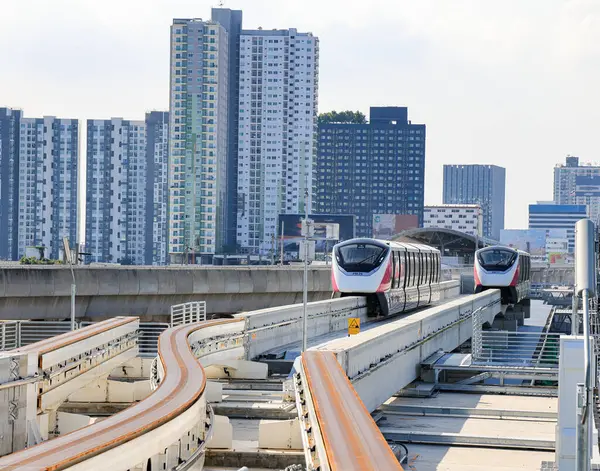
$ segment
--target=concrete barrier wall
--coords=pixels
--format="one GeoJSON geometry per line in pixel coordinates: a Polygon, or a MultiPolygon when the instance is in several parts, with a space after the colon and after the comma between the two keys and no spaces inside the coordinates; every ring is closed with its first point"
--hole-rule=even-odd
{"type": "MultiPolygon", "coordinates": [[[[227,314],[302,302],[303,267],[200,267],[188,268],[154,267],[75,267],[75,275],[77,287],[76,312],[78,320],[100,320],[120,315],[138,315],[142,321],[166,321],[171,305],[194,301],[206,301],[208,314],[227,314]]],[[[0,319],[68,319],[70,315],[70,296],[72,279],[69,267],[57,266],[24,266],[20,267],[0,268],[0,319]]],[[[315,301],[331,298],[330,267],[311,267],[309,271],[308,300],[315,301]]]]}

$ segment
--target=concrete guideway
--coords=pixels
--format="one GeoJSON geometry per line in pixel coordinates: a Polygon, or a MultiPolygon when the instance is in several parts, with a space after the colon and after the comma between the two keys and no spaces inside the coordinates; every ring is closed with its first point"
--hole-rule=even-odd
{"type": "Polygon", "coordinates": [[[0,353],[0,409],[2,416],[8,418],[0,424],[3,439],[0,442],[0,455],[5,455],[22,449],[48,439],[60,405],[67,397],[99,377],[107,375],[116,367],[136,357],[138,353],[137,342],[138,319],[133,317],[118,317],[82,329],[66,333],[31,345],[6,352],[0,353]]]}
{"type": "Polygon", "coordinates": [[[306,459],[310,469],[318,469],[322,471],[350,471],[403,470],[371,416],[368,412],[333,354],[329,352],[307,351],[302,356],[300,371],[296,376],[297,404],[302,419],[301,426],[306,459]]]}
{"type": "Polygon", "coordinates": [[[481,293],[467,296],[413,314],[398,320],[368,330],[357,335],[335,340],[319,347],[319,350],[334,352],[342,368],[353,384],[366,407],[371,412],[398,391],[408,385],[418,377],[420,364],[437,350],[452,351],[470,338],[472,334],[472,316],[475,311],[479,312],[484,323],[492,324],[495,316],[501,312],[500,292],[496,290],[489,290],[481,293]]]}
{"type": "Polygon", "coordinates": [[[13,454],[0,458],[0,469],[65,469],[80,470],[131,469],[151,463],[152,469],[174,469],[183,462],[201,460],[206,441],[209,437],[212,426],[211,414],[207,410],[205,391],[206,387],[206,375],[190,344],[190,338],[203,351],[217,352],[220,348],[220,341],[213,341],[213,337],[218,337],[224,327],[237,334],[242,331],[243,324],[237,320],[215,320],[167,329],[159,339],[160,385],[148,398],[129,408],[102,421],[13,454]]]}

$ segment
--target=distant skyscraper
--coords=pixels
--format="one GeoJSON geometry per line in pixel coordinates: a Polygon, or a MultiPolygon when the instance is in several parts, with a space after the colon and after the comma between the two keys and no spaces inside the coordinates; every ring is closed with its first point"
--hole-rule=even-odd
{"type": "Polygon", "coordinates": [[[483,218],[481,208],[477,205],[470,205],[468,204],[458,205],[449,204],[447,205],[425,206],[423,228],[441,228],[450,229],[465,233],[473,236],[482,235],[482,222],[483,218]]]}
{"type": "Polygon", "coordinates": [[[0,108],[0,260],[16,260],[18,256],[18,249],[17,245],[18,237],[19,184],[19,155],[20,123],[22,116],[22,111],[8,108],[0,108]]]}
{"type": "Polygon", "coordinates": [[[175,19],[171,28],[170,119],[169,187],[169,252],[173,262],[182,262],[189,253],[208,259],[221,250],[226,238],[225,224],[227,215],[228,143],[229,80],[229,34],[218,22],[193,19],[175,19]]]}
{"type": "Polygon", "coordinates": [[[483,213],[483,236],[499,240],[500,230],[504,228],[505,202],[505,188],[506,172],[504,168],[493,165],[444,165],[443,204],[477,204],[481,206],[483,213]]]}
{"type": "Polygon", "coordinates": [[[408,121],[408,112],[406,107],[371,107],[369,124],[319,124],[317,168],[317,185],[316,212],[335,214],[352,214],[357,216],[357,237],[372,237],[373,214],[413,214],[418,216],[419,224],[423,224],[425,149],[426,127],[422,124],[413,124],[408,121]]]}
{"type": "Polygon", "coordinates": [[[312,194],[313,178],[313,151],[315,144],[316,130],[319,40],[310,33],[299,33],[294,29],[284,30],[243,30],[240,42],[239,107],[237,241],[243,250],[252,253],[264,252],[273,248],[273,241],[278,232],[277,223],[279,214],[303,213],[305,209],[305,195],[306,187],[312,194]]]}
{"type": "Polygon", "coordinates": [[[90,259],[95,262],[105,262],[139,264],[164,264],[166,260],[166,229],[168,118],[168,113],[154,112],[146,114],[146,121],[131,121],[115,118],[108,120],[88,120],[87,126],[86,251],[92,254],[90,259]]]}
{"type": "Polygon", "coordinates": [[[44,257],[58,259],[62,244],[63,237],[68,237],[71,243],[77,243],[78,201],[78,165],[79,143],[78,120],[62,119],[51,117],[43,118],[22,118],[20,123],[19,182],[18,257],[25,255],[25,248],[31,246],[44,246],[44,257]]]}
{"type": "Polygon", "coordinates": [[[546,231],[548,235],[552,236],[552,231],[563,230],[566,232],[568,243],[568,253],[574,253],[575,245],[575,225],[577,221],[587,217],[587,207],[584,205],[543,204],[529,204],[529,229],[541,229],[546,231]]]}
{"type": "Polygon", "coordinates": [[[589,216],[596,223],[600,222],[600,166],[580,165],[578,157],[568,156],[566,159],[566,165],[559,164],[554,167],[554,200],[557,204],[566,205],[587,205],[589,216]]]}

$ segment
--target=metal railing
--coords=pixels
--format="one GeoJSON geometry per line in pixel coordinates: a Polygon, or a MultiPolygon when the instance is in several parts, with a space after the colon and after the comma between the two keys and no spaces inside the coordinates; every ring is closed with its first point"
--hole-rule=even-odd
{"type": "Polygon", "coordinates": [[[20,346],[20,332],[19,323],[16,321],[2,321],[0,324],[0,351],[9,350],[17,348],[20,346]]]}
{"type": "MultiPolygon", "coordinates": [[[[19,321],[20,334],[19,335],[20,341],[18,346],[21,347],[29,345],[71,331],[71,321],[65,321],[50,322],[42,321],[19,321]]],[[[76,325],[76,328],[81,327],[76,325]]]]}
{"type": "Polygon", "coordinates": [[[494,331],[483,331],[479,337],[477,347],[473,349],[473,358],[474,362],[494,363],[506,365],[521,366],[558,367],[560,333],[494,331]]]}
{"type": "Polygon", "coordinates": [[[206,301],[198,301],[196,302],[191,302],[171,306],[171,321],[170,323],[171,327],[204,321],[206,320],[206,301]]]}

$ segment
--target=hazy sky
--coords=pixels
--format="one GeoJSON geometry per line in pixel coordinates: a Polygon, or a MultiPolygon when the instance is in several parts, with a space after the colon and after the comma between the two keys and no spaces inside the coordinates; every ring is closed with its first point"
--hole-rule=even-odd
{"type": "MultiPolygon", "coordinates": [[[[597,133],[600,119],[600,2],[596,0],[290,0],[227,0],[224,7],[244,10],[244,28],[289,28],[312,32],[320,38],[319,111],[357,109],[367,113],[370,105],[408,106],[411,121],[427,124],[426,183],[426,204],[441,203],[443,163],[489,163],[507,167],[507,228],[527,227],[527,203],[552,199],[552,168],[568,154],[578,155],[585,161],[600,160],[597,133]]],[[[0,105],[22,108],[27,116],[55,115],[60,117],[105,119],[114,116],[142,120],[146,110],[168,110],[169,48],[169,26],[173,17],[210,18],[210,8],[219,3],[202,0],[1,0],[0,27],[0,105]]]]}

